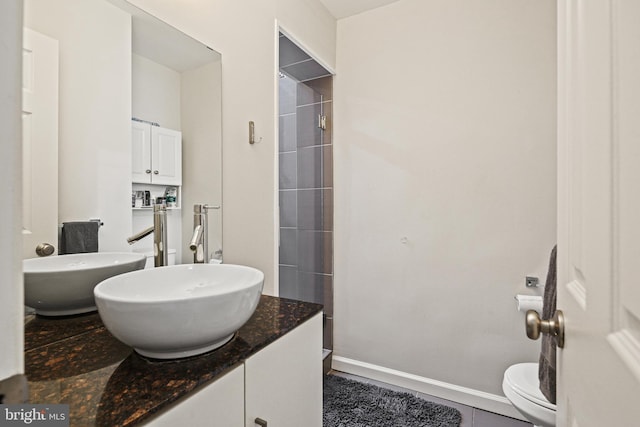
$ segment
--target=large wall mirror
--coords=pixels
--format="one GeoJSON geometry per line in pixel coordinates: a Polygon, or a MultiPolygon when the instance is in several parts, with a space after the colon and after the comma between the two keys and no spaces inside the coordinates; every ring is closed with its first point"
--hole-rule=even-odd
{"type": "MultiPolygon", "coordinates": [[[[221,125],[221,55],[210,48],[123,0],[25,0],[25,89],[34,99],[25,104],[23,113],[24,127],[25,236],[30,235],[31,241],[25,239],[25,257],[35,256],[34,244],[57,238],[37,236],[38,226],[56,237],[62,222],[100,219],[99,251],[152,251],[152,237],[147,237],[131,247],[125,242],[128,236],[153,224],[151,209],[136,204],[136,193],[148,191],[154,199],[168,192],[177,191],[177,205],[168,210],[168,246],[177,263],[194,262],[188,246],[193,230],[193,207],[195,203],[222,205],[221,125]],[[167,185],[162,182],[134,183],[132,168],[137,154],[132,151],[132,119],[181,132],[181,179],[178,184],[167,185]]],[[[209,211],[209,258],[222,258],[222,209],[209,211]]]]}

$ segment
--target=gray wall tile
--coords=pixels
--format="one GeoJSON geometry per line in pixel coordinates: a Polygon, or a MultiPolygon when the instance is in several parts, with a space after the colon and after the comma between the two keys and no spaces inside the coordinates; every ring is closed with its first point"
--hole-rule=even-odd
{"type": "Polygon", "coordinates": [[[286,76],[279,79],[279,115],[295,113],[296,112],[297,88],[298,82],[290,77],[286,76]]]}
{"type": "Polygon", "coordinates": [[[298,210],[297,206],[298,204],[297,200],[298,198],[296,190],[279,190],[279,197],[280,227],[297,227],[298,223],[298,216],[297,214],[298,210]]]}
{"type": "Polygon", "coordinates": [[[332,161],[332,145],[302,148],[297,151],[298,167],[297,185],[299,189],[320,188],[329,188],[333,186],[332,161]]]}
{"type": "Polygon", "coordinates": [[[299,230],[298,233],[298,263],[299,271],[317,273],[332,274],[332,232],[310,231],[299,230]]]}
{"type": "Polygon", "coordinates": [[[297,147],[304,147],[331,144],[332,138],[332,102],[328,101],[320,104],[314,104],[297,107],[296,111],[297,125],[296,133],[297,135],[297,147]],[[322,112],[326,117],[326,130],[323,130],[318,127],[318,117],[322,112]]]}
{"type": "Polygon", "coordinates": [[[292,76],[299,81],[303,81],[329,75],[330,73],[323,67],[313,59],[309,59],[301,62],[298,62],[291,65],[284,66],[280,65],[281,70],[292,76]]]}
{"type": "Polygon", "coordinates": [[[297,225],[299,229],[307,230],[326,231],[333,231],[333,189],[302,189],[297,191],[297,225]]]}
{"type": "Polygon", "coordinates": [[[302,298],[304,301],[315,302],[315,303],[324,305],[324,313],[328,316],[333,317],[333,276],[328,274],[308,273],[299,270],[298,275],[298,284],[300,288],[305,289],[307,299],[302,298]]]}
{"type": "Polygon", "coordinates": [[[333,318],[332,236],[333,221],[332,160],[331,136],[332,132],[332,76],[307,81],[312,76],[328,75],[327,71],[313,60],[304,61],[310,57],[288,39],[280,36],[280,67],[284,77],[279,80],[279,156],[280,174],[279,178],[280,234],[280,295],[289,298],[320,303],[325,306],[325,313],[329,315],[329,322],[325,322],[324,337],[325,348],[332,348],[333,318]],[[327,116],[327,130],[318,129],[318,116],[321,112],[327,116]]]}
{"type": "Polygon", "coordinates": [[[279,65],[281,68],[297,62],[305,60],[310,59],[310,56],[301,49],[285,36],[281,36],[279,39],[279,65]]]}
{"type": "Polygon", "coordinates": [[[298,232],[296,229],[280,228],[280,235],[279,258],[279,264],[294,266],[298,264],[298,232]]]}
{"type": "Polygon", "coordinates": [[[292,114],[283,115],[279,117],[279,151],[284,152],[295,151],[297,147],[296,114],[292,112],[292,114]]]}
{"type": "Polygon", "coordinates": [[[298,279],[298,272],[296,267],[291,266],[287,266],[279,265],[279,293],[281,297],[293,299],[297,299],[298,279]]]}
{"type": "Polygon", "coordinates": [[[297,186],[297,152],[279,153],[279,189],[295,189],[297,186]]]}
{"type": "Polygon", "coordinates": [[[298,147],[305,147],[321,145],[322,141],[321,129],[318,126],[318,116],[321,112],[321,104],[313,104],[296,108],[297,130],[297,143],[298,147]]]}
{"type": "Polygon", "coordinates": [[[328,316],[333,317],[333,286],[332,288],[333,276],[324,274],[310,273],[299,271],[298,274],[298,285],[300,289],[299,299],[324,305],[324,313],[328,316]]]}
{"type": "Polygon", "coordinates": [[[333,318],[330,317],[326,317],[324,326],[323,331],[323,348],[333,350],[333,318]]]}
{"type": "Polygon", "coordinates": [[[298,84],[296,92],[297,92],[297,106],[317,103],[332,100],[332,77],[330,76],[308,81],[298,84]]]}

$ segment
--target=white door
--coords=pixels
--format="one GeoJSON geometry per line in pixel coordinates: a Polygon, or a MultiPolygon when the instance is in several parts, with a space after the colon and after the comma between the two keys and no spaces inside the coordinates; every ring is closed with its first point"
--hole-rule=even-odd
{"type": "Polygon", "coordinates": [[[23,109],[22,113],[23,133],[23,258],[37,257],[35,249],[40,243],[47,243],[56,247],[58,242],[58,41],[29,29],[25,28],[23,46],[23,109]]]}
{"type": "Polygon", "coordinates": [[[558,281],[558,308],[565,313],[565,348],[558,353],[558,402],[557,425],[569,427],[640,426],[640,282],[635,267],[640,265],[640,2],[636,0],[559,0],[558,5],[558,162],[559,166],[558,281]]]}
{"type": "Polygon", "coordinates": [[[181,155],[182,147],[181,132],[169,129],[153,126],[151,126],[151,137],[152,174],[152,183],[156,184],[177,185],[181,185],[182,172],[181,167],[182,160],[181,155]]]}
{"type": "Polygon", "coordinates": [[[132,138],[131,142],[132,146],[132,182],[139,183],[151,183],[151,126],[150,124],[132,121],[132,138]]]}

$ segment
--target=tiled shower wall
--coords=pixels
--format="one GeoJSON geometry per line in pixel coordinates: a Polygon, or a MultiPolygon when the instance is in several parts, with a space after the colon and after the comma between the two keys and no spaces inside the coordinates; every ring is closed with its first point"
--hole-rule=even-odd
{"type": "Polygon", "coordinates": [[[332,76],[299,82],[290,72],[300,77],[300,68],[310,69],[318,64],[301,51],[302,56],[286,55],[281,36],[281,75],[279,89],[279,125],[280,129],[279,144],[279,169],[280,243],[279,256],[280,296],[324,304],[325,321],[323,347],[332,350],[333,312],[333,197],[331,124],[332,120],[332,76]],[[323,131],[317,124],[320,114],[326,116],[326,127],[323,131]],[[306,64],[311,61],[316,64],[306,64]]]}

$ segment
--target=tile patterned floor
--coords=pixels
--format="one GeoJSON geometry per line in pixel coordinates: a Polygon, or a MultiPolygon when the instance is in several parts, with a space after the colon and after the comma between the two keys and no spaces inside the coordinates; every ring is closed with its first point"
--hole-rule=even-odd
{"type": "Polygon", "coordinates": [[[336,371],[331,371],[332,374],[396,391],[413,394],[420,398],[436,403],[441,404],[458,409],[461,413],[462,417],[462,422],[460,427],[532,427],[531,423],[496,414],[468,406],[455,402],[428,395],[411,390],[367,378],[344,373],[336,371]]]}

